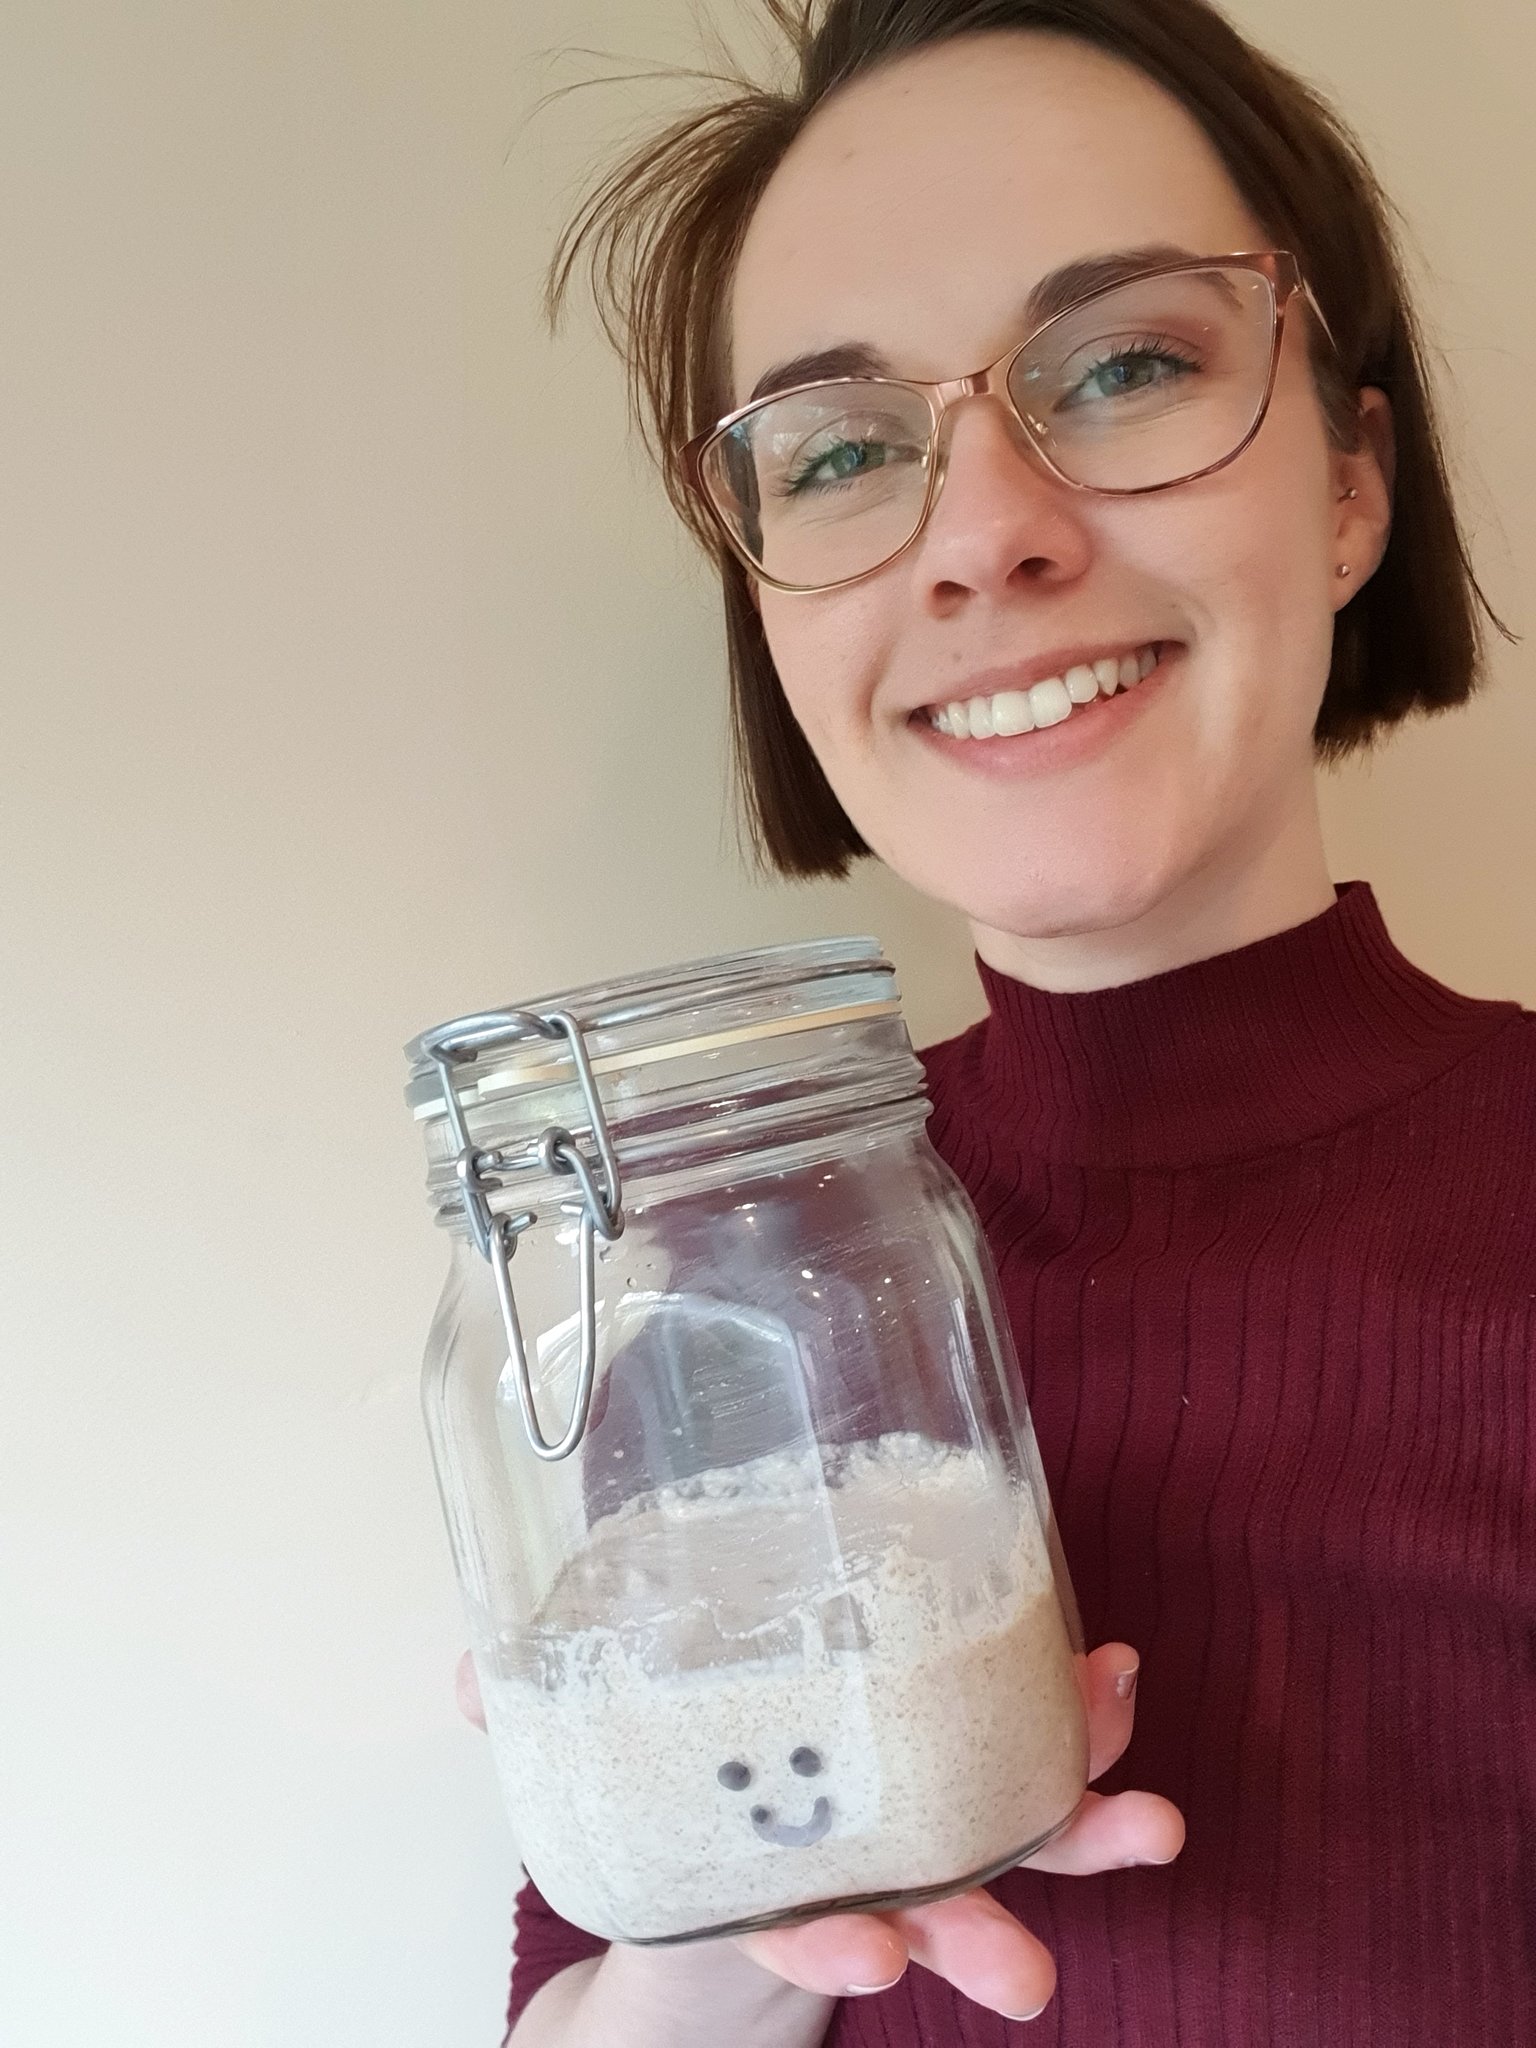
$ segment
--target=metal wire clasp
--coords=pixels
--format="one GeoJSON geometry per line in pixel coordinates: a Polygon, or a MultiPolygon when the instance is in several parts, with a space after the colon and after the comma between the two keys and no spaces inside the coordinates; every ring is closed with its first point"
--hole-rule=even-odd
{"type": "Polygon", "coordinates": [[[465,1213],[476,1247],[491,1265],[515,1376],[519,1405],[530,1446],[538,1456],[551,1462],[566,1457],[580,1441],[588,1418],[595,1375],[597,1341],[596,1316],[595,1238],[613,1243],[624,1231],[620,1173],[580,1027],[569,1012],[501,1011],[457,1019],[423,1036],[422,1049],[439,1067],[445,1108],[457,1149],[455,1168],[465,1213]],[[538,1162],[547,1172],[571,1174],[581,1187],[581,1200],[560,1203],[562,1213],[579,1214],[580,1302],[580,1356],[574,1409],[564,1434],[554,1443],[543,1437],[537,1417],[526,1352],[513,1293],[511,1266],[520,1234],[538,1220],[536,1211],[496,1215],[488,1198],[506,1185],[497,1175],[515,1165],[538,1162]],[[590,1162],[567,1130],[551,1125],[520,1159],[477,1148],[471,1141],[455,1085],[455,1068],[472,1064],[485,1052],[531,1036],[568,1040],[597,1149],[601,1187],[590,1162]]]}

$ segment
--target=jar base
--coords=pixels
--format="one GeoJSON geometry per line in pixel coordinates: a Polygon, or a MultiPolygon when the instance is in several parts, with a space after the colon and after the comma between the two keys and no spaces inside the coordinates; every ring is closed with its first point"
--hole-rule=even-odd
{"type": "Polygon", "coordinates": [[[937,1885],[882,1893],[855,1894],[811,1901],[796,1907],[780,1909],[708,1926],[681,1934],[622,1938],[628,1947],[666,1947],[706,1940],[727,1938],[777,1927],[798,1925],[836,1913],[868,1912],[873,1913],[932,1904],[970,1891],[1000,1876],[1065,1832],[1082,1806],[1082,1797],[1059,1822],[1001,1859],[937,1885]]]}

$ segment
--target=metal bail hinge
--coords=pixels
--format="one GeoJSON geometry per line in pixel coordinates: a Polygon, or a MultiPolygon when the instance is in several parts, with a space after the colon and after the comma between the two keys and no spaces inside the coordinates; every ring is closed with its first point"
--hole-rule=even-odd
{"type": "Polygon", "coordinates": [[[520,1410],[530,1446],[539,1457],[555,1462],[573,1451],[585,1430],[594,1383],[597,1345],[595,1239],[614,1242],[624,1231],[620,1172],[579,1024],[568,1012],[503,1011],[479,1014],[450,1022],[423,1036],[422,1047],[440,1070],[444,1105],[456,1146],[455,1169],[467,1222],[478,1250],[490,1262],[515,1375],[520,1410]],[[568,1039],[598,1154],[597,1173],[570,1133],[557,1125],[546,1128],[534,1149],[546,1171],[571,1174],[581,1189],[581,1203],[562,1203],[562,1210],[579,1210],[580,1353],[576,1396],[569,1424],[557,1442],[547,1441],[540,1429],[512,1283],[511,1265],[520,1234],[538,1220],[534,1211],[497,1215],[489,1199],[505,1185],[496,1175],[509,1164],[502,1156],[473,1146],[455,1085],[455,1067],[472,1065],[483,1053],[531,1036],[568,1039]]]}

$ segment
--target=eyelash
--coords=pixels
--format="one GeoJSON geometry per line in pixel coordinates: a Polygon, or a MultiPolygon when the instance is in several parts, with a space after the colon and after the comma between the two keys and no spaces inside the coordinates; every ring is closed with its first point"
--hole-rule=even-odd
{"type": "Polygon", "coordinates": [[[1177,363],[1192,371],[1201,367],[1199,358],[1171,336],[1148,334],[1121,342],[1086,366],[1077,382],[1082,383],[1105,367],[1130,359],[1149,356],[1177,363]]]}
{"type": "MultiPolygon", "coordinates": [[[[851,444],[842,441],[806,460],[802,467],[786,477],[782,489],[782,496],[791,497],[810,489],[824,490],[836,488],[837,484],[846,479],[834,479],[829,482],[813,483],[815,470],[839,447],[851,444]]],[[[878,443],[851,445],[876,445],[888,448],[891,444],[878,443]]]]}

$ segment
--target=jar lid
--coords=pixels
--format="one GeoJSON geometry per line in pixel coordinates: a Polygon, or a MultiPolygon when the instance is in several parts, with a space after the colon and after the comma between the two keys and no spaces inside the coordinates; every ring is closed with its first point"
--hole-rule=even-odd
{"type": "MultiPolygon", "coordinates": [[[[607,982],[593,983],[518,1002],[510,1008],[532,1014],[567,1012],[580,1025],[594,1076],[613,1075],[658,1062],[837,1024],[901,1014],[893,967],[872,936],[851,936],[764,947],[687,962],[607,982]]],[[[445,1116],[442,1066],[426,1049],[427,1041],[451,1029],[462,1050],[453,1085],[464,1109],[572,1079],[575,1065],[568,1042],[529,1030],[524,1041],[507,1035],[504,1011],[472,1014],[418,1035],[405,1048],[411,1067],[405,1099],[417,1121],[445,1116]],[[474,1063],[476,1026],[484,1018],[486,1051],[483,1066],[474,1063]]]]}

